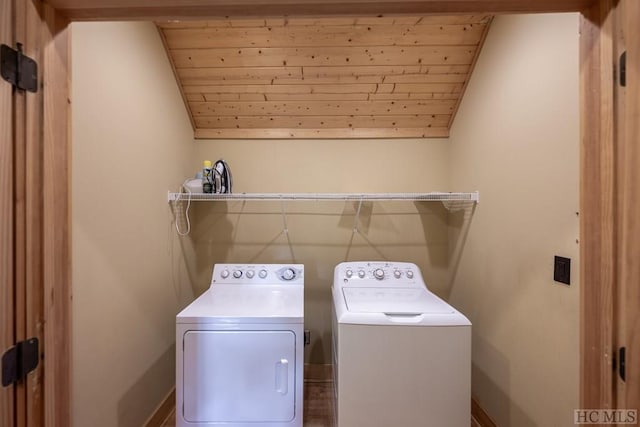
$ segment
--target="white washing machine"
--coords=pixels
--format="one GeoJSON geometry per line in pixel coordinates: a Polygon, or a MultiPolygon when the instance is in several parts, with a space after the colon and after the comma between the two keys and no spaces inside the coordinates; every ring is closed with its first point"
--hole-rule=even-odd
{"type": "Polygon", "coordinates": [[[471,384],[471,324],[467,318],[427,289],[419,269],[415,264],[395,262],[348,262],[337,265],[334,272],[333,297],[333,354],[336,409],[335,414],[337,427],[417,427],[468,427],[470,422],[471,384]]]}
{"type": "Polygon", "coordinates": [[[176,316],[176,422],[178,427],[214,426],[237,427],[302,427],[303,407],[303,355],[304,265],[215,264],[210,288],[176,316]]]}

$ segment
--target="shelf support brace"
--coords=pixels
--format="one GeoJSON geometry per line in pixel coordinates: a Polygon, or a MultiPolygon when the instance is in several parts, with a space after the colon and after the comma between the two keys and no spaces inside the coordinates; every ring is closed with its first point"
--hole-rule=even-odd
{"type": "Polygon", "coordinates": [[[296,263],[295,255],[294,253],[293,246],[290,239],[287,220],[286,209],[286,202],[285,200],[281,198],[281,212],[283,223],[283,232],[286,237],[290,252],[292,261],[294,263],[296,263]]]}
{"type": "Polygon", "coordinates": [[[281,214],[283,222],[283,233],[288,236],[288,232],[289,232],[288,228],[286,212],[285,205],[286,201],[281,198],[281,214]]]}
{"type": "Polygon", "coordinates": [[[361,196],[359,201],[357,209],[355,214],[351,237],[347,246],[347,251],[345,255],[345,261],[349,261],[349,256],[352,245],[353,244],[354,236],[359,233],[358,228],[358,226],[359,216],[363,200],[361,196]]]}
{"type": "Polygon", "coordinates": [[[354,234],[359,233],[358,225],[359,223],[359,217],[363,201],[362,197],[359,201],[354,220],[353,232],[354,234]]]}

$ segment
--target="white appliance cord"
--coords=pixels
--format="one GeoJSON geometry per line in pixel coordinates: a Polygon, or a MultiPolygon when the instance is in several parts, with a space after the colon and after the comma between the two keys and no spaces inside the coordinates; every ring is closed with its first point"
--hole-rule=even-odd
{"type": "MultiPolygon", "coordinates": [[[[187,228],[185,232],[180,231],[179,222],[179,218],[176,214],[175,219],[175,227],[178,235],[183,236],[190,234],[190,228],[189,210],[191,202],[191,190],[185,184],[192,178],[187,178],[183,183],[179,192],[182,193],[182,190],[186,190],[188,194],[187,205],[185,212],[186,224],[187,222],[187,228]]],[[[175,201],[178,202],[179,200],[175,201]]]]}

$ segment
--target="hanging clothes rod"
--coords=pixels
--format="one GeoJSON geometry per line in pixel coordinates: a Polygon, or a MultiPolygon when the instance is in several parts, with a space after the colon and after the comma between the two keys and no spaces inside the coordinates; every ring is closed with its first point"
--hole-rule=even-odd
{"type": "Polygon", "coordinates": [[[466,201],[479,202],[479,192],[474,192],[453,193],[441,192],[415,193],[242,193],[222,194],[200,193],[182,193],[168,192],[168,202],[177,201],[217,201],[234,200],[245,201],[253,200],[257,201],[284,200],[316,201],[320,200],[337,201],[391,201],[395,200],[414,201],[466,201]]]}

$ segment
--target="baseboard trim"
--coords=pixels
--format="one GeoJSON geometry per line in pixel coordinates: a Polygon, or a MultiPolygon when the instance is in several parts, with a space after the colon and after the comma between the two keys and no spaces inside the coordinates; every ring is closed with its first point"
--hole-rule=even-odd
{"type": "Polygon", "coordinates": [[[471,405],[471,411],[472,417],[477,424],[481,427],[497,427],[496,423],[494,422],[484,410],[474,398],[472,398],[471,405]]]}
{"type": "Polygon", "coordinates": [[[175,392],[175,388],[173,388],[158,406],[154,412],[144,424],[144,427],[159,427],[163,426],[165,422],[172,413],[175,407],[176,399],[175,392]]]}

